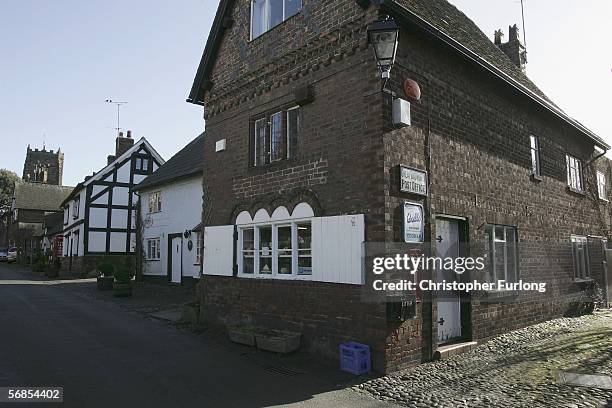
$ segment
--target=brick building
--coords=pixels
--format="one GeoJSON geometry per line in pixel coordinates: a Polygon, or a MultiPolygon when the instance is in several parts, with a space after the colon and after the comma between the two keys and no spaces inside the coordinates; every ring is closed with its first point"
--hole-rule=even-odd
{"type": "Polygon", "coordinates": [[[18,247],[21,261],[29,260],[42,248],[43,226],[46,217],[52,214],[61,214],[61,202],[71,193],[72,187],[53,185],[42,183],[20,182],[15,183],[13,198],[8,226],[8,245],[18,247]]]}
{"type": "Polygon", "coordinates": [[[250,324],[300,331],[304,348],[337,359],[338,344],[349,339],[371,345],[374,367],[381,372],[392,371],[433,358],[439,346],[449,342],[483,341],[498,334],[572,312],[593,301],[593,292],[606,286],[602,252],[609,234],[609,164],[599,155],[610,146],[557,107],[524,74],[525,55],[514,26],[504,44],[498,32],[493,43],[468,17],[444,0],[333,0],[284,0],[282,10],[267,0],[221,0],[188,102],[205,106],[206,131],[204,139],[204,262],[201,284],[201,315],[212,324],[250,324]],[[373,280],[360,269],[365,244],[403,242],[407,207],[419,210],[424,223],[422,241],[434,243],[433,252],[445,251],[439,242],[469,245],[489,259],[486,270],[470,279],[493,280],[501,273],[510,281],[547,282],[547,293],[519,292],[473,293],[439,300],[434,292],[417,296],[407,319],[391,318],[389,304],[364,302],[363,291],[373,280]],[[397,59],[386,92],[381,92],[380,76],[366,35],[369,24],[390,14],[401,27],[397,59]],[[392,101],[403,96],[404,80],[418,82],[423,97],[411,104],[411,126],[395,127],[392,121],[392,101]],[[402,168],[425,181],[425,194],[400,190],[402,168]]]}

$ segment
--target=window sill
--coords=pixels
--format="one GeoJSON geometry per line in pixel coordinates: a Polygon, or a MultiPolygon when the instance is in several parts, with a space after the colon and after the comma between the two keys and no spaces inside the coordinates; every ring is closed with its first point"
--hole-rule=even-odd
{"type": "Polygon", "coordinates": [[[286,159],[277,160],[273,162],[261,165],[256,165],[250,164],[248,171],[249,175],[254,174],[260,174],[270,172],[283,170],[287,168],[295,166],[297,161],[295,157],[291,157],[286,159]]]}
{"type": "MultiPolygon", "coordinates": [[[[252,33],[250,32],[249,33],[249,39],[248,43],[251,44],[263,38],[269,33],[284,25],[289,21],[302,14],[302,9],[300,9],[297,13],[289,17],[278,24],[261,33],[261,34],[256,37],[252,37],[252,33]]],[[[249,32],[252,28],[252,22],[250,22],[249,28],[249,32]]]]}
{"type": "Polygon", "coordinates": [[[568,185],[567,190],[568,192],[584,197],[586,197],[586,193],[582,190],[579,190],[569,186],[568,185]]]}
{"type": "Polygon", "coordinates": [[[289,275],[285,276],[281,275],[261,275],[243,274],[239,273],[236,277],[240,278],[256,280],[267,280],[290,281],[313,281],[312,275],[289,275]]]}
{"type": "Polygon", "coordinates": [[[158,259],[148,259],[145,261],[150,262],[159,262],[162,260],[158,259]]]}
{"type": "Polygon", "coordinates": [[[594,283],[594,280],[591,278],[574,278],[573,281],[575,284],[584,285],[594,283]]]}
{"type": "Polygon", "coordinates": [[[543,181],[544,180],[542,176],[540,175],[532,174],[531,176],[531,180],[538,183],[543,181]]]}
{"type": "Polygon", "coordinates": [[[607,203],[609,202],[609,200],[605,198],[599,197],[599,200],[607,203]]]}

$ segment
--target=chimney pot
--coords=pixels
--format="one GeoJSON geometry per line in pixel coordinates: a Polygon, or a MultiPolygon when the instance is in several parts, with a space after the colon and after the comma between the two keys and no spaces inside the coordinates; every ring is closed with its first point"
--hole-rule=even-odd
{"type": "Polygon", "coordinates": [[[119,137],[123,137],[123,135],[124,135],[122,131],[119,132],[119,137]]]}
{"type": "Polygon", "coordinates": [[[509,26],[509,39],[507,43],[502,43],[503,32],[498,29],[495,33],[494,43],[499,49],[505,53],[516,66],[523,70],[525,69],[525,65],[527,61],[525,48],[519,38],[519,31],[518,27],[515,23],[513,26],[509,26]]]}
{"type": "Polygon", "coordinates": [[[128,130],[127,133],[127,138],[131,138],[131,130],[128,130]]]}
{"type": "Polygon", "coordinates": [[[109,165],[117,158],[113,155],[108,155],[107,158],[107,165],[109,165]]]}
{"type": "Polygon", "coordinates": [[[504,35],[503,31],[500,29],[498,30],[496,30],[494,34],[494,41],[495,45],[499,45],[498,46],[502,44],[502,39],[504,35]]]}

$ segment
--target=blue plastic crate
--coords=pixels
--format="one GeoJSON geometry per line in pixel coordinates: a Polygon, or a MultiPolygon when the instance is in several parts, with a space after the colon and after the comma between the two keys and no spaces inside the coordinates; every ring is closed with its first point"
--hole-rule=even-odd
{"type": "Polygon", "coordinates": [[[339,347],[340,351],[340,366],[341,370],[357,375],[368,374],[371,370],[371,365],[370,346],[354,342],[341,343],[339,347]]]}

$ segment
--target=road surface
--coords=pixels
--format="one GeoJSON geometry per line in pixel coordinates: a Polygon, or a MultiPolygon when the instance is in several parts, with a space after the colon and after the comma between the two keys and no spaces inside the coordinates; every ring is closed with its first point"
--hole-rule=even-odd
{"type": "MultiPolygon", "coordinates": [[[[64,388],[64,404],[34,404],[40,407],[60,406],[65,407],[270,407],[280,406],[301,407],[388,407],[388,405],[343,389],[323,370],[287,374],[274,369],[261,354],[240,353],[240,349],[175,327],[165,322],[146,318],[135,313],[128,313],[113,301],[105,301],[83,295],[83,285],[96,285],[92,282],[51,283],[17,267],[0,264],[0,387],[17,386],[60,386],[64,388]]],[[[3,404],[16,407],[24,404],[3,404]]]]}

